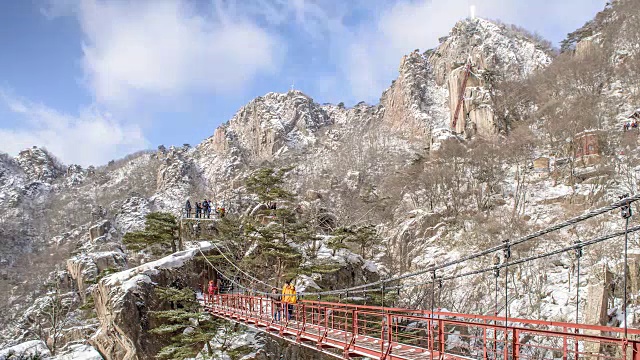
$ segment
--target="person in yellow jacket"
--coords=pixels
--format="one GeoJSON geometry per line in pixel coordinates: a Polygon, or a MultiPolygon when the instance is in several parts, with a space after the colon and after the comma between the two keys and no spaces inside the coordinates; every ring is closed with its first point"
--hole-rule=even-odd
{"type": "Polygon", "coordinates": [[[294,280],[292,279],[287,283],[283,286],[282,293],[282,302],[287,305],[288,320],[292,318],[294,310],[294,306],[297,302],[296,290],[294,284],[294,280]]]}

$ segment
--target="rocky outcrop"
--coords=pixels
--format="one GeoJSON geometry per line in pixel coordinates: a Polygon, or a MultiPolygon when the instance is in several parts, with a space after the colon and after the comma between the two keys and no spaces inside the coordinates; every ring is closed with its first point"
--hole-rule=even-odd
{"type": "Polygon", "coordinates": [[[234,117],[203,144],[218,153],[228,151],[233,147],[237,148],[244,159],[251,162],[272,159],[276,153],[290,149],[300,149],[314,143],[317,130],[332,123],[332,119],[327,115],[325,111],[308,96],[299,91],[290,91],[286,94],[276,93],[269,93],[253,100],[238,111],[234,117]]]}
{"type": "MultiPolygon", "coordinates": [[[[198,250],[186,250],[132,269],[113,274],[101,279],[93,291],[96,312],[100,323],[100,327],[96,334],[90,339],[90,343],[108,360],[140,360],[153,358],[156,353],[165,345],[167,340],[157,335],[150,334],[149,330],[158,325],[150,315],[149,311],[160,310],[163,306],[154,289],[162,286],[197,287],[198,276],[199,272],[193,259],[198,250]]],[[[208,244],[201,244],[204,251],[208,249],[208,244]]]]}
{"type": "Polygon", "coordinates": [[[90,285],[95,283],[100,274],[107,272],[119,271],[127,266],[127,257],[122,251],[107,251],[103,252],[88,253],[75,256],[67,260],[67,270],[71,276],[76,282],[77,290],[83,301],[85,301],[87,296],[87,291],[90,285]]]}
{"type": "Polygon", "coordinates": [[[192,180],[191,175],[193,174],[191,161],[187,157],[187,151],[184,147],[180,148],[171,147],[166,153],[158,154],[158,157],[161,163],[157,173],[157,192],[162,192],[171,189],[175,190],[189,184],[192,180]]]}
{"type": "Polygon", "coordinates": [[[126,199],[121,207],[119,212],[116,214],[114,223],[118,230],[122,233],[133,231],[141,230],[144,228],[145,216],[151,212],[151,203],[148,199],[138,196],[134,196],[126,199]]]}
{"type": "Polygon", "coordinates": [[[97,238],[98,238],[107,234],[108,234],[112,227],[110,221],[106,220],[100,223],[93,226],[89,229],[89,233],[90,239],[91,242],[95,242],[97,238]]]}
{"type": "Polygon", "coordinates": [[[16,159],[16,160],[31,181],[40,181],[49,183],[65,173],[65,172],[58,160],[53,157],[46,151],[35,146],[33,148],[27,149],[20,152],[16,159]]]}
{"type": "Polygon", "coordinates": [[[122,249],[122,245],[118,239],[114,236],[116,231],[112,226],[110,221],[105,220],[89,228],[88,241],[81,246],[78,254],[67,260],[66,265],[67,270],[71,277],[75,282],[77,291],[83,302],[87,299],[88,293],[101,275],[108,273],[117,272],[127,267],[127,257],[122,249]]]}
{"type": "Polygon", "coordinates": [[[425,56],[415,51],[403,57],[399,69],[399,78],[393,82],[390,88],[383,93],[380,103],[384,110],[381,123],[386,129],[404,136],[408,136],[418,139],[426,139],[426,143],[429,144],[433,128],[445,126],[448,113],[446,105],[446,91],[436,85],[435,79],[432,69],[425,56]]]}
{"type": "Polygon", "coordinates": [[[5,154],[0,154],[0,207],[5,208],[11,208],[15,207],[19,204],[21,197],[21,191],[26,182],[26,176],[23,170],[14,159],[5,154]]]}
{"type": "Polygon", "coordinates": [[[447,87],[449,94],[450,123],[452,125],[456,107],[462,93],[464,100],[456,125],[455,133],[463,133],[470,137],[476,133],[487,135],[495,133],[493,102],[489,93],[489,84],[484,83],[483,75],[487,70],[506,80],[518,80],[526,77],[550,64],[552,59],[542,46],[519,30],[505,25],[499,25],[483,19],[468,19],[457,23],[448,36],[442,39],[442,43],[430,54],[428,61],[432,65],[435,81],[438,85],[447,87]],[[473,64],[472,72],[464,89],[462,87],[464,81],[465,65],[469,60],[473,64]]]}

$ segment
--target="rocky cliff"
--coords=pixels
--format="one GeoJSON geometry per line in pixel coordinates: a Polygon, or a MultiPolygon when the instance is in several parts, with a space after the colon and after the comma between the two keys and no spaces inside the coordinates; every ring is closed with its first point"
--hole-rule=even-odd
{"type": "Polygon", "coordinates": [[[447,37],[441,38],[441,43],[429,56],[429,62],[433,68],[436,83],[447,88],[449,94],[447,107],[451,110],[449,124],[453,123],[454,112],[460,98],[464,99],[455,132],[471,136],[477,133],[484,135],[492,135],[497,131],[494,120],[491,84],[495,76],[508,81],[521,80],[542,69],[552,62],[551,49],[546,49],[538,42],[518,29],[478,18],[458,22],[447,37]],[[469,61],[472,65],[470,76],[464,89],[465,66],[469,61]]]}
{"type": "MultiPolygon", "coordinates": [[[[614,164],[618,176],[605,175],[584,181],[573,176],[572,155],[553,144],[555,134],[563,134],[562,142],[574,135],[542,111],[522,126],[531,132],[496,135],[494,82],[507,81],[517,84],[539,73],[546,73],[555,60],[541,41],[517,28],[480,19],[459,22],[434,50],[412,52],[401,59],[398,77],[382,95],[378,105],[319,105],[302,92],[270,93],[252,100],[204,141],[193,148],[183,146],[138,153],[97,168],[64,167],[43,149],[27,149],[15,158],[0,154],[0,286],[10,291],[0,292],[0,300],[11,308],[3,317],[2,347],[33,338],[32,323],[21,322],[26,308],[46,298],[47,280],[60,276],[69,280],[68,299],[91,308],[86,299],[93,298],[100,322],[88,321],[90,329],[100,328],[91,341],[108,359],[141,358],[158,350],[160,345],[145,332],[152,326],[146,314],[157,302],[153,284],[193,281],[180,270],[189,268],[188,252],[176,255],[184,267],[162,264],[136,266],[142,260],[121,245],[122,234],[143,227],[144,215],[152,211],[169,211],[179,216],[185,199],[209,198],[226,205],[233,213],[244,213],[256,203],[243,192],[243,179],[258,166],[294,166],[286,185],[300,196],[300,211],[328,217],[336,227],[373,223],[384,240],[380,246],[369,249],[371,259],[393,274],[407,272],[495,245],[498,240],[536,229],[612,200],[619,191],[637,190],[637,159],[612,150],[631,139],[618,140],[617,133],[609,134],[602,155],[614,164]],[[458,97],[464,96],[463,109],[453,137],[449,128],[458,97]],[[529,162],[543,154],[550,157],[548,169],[538,172],[529,162]],[[473,64],[467,88],[461,89],[464,65],[469,58],[473,64]]],[[[577,303],[583,307],[585,295],[576,296],[565,291],[574,261],[569,255],[517,271],[517,276],[528,288],[513,286],[511,314],[565,321],[577,303]],[[540,280],[536,273],[550,273],[549,279],[540,280]],[[552,294],[557,290],[564,294],[560,300],[552,294]]],[[[633,56],[628,56],[627,41],[621,43],[622,49],[607,52],[616,67],[612,77],[602,76],[606,96],[598,98],[600,108],[607,109],[613,119],[626,118],[625,107],[637,98],[637,86],[631,80],[633,56]]],[[[487,313],[492,289],[480,279],[445,284],[443,306],[457,305],[457,310],[487,313]]],[[[530,251],[571,243],[617,227],[615,220],[610,219],[544,240],[518,253],[524,256],[530,251]]],[[[605,263],[615,267],[618,259],[610,250],[599,248],[586,255],[585,274],[605,263]]],[[[403,293],[404,305],[420,306],[426,289],[416,287],[403,293]]],[[[601,48],[597,38],[582,37],[575,59],[601,48]]],[[[597,25],[592,35],[607,30],[601,27],[623,18],[619,15],[597,25]]],[[[348,272],[328,281],[350,281],[348,272]]],[[[474,269],[487,265],[481,262],[465,265],[474,269]]],[[[77,321],[87,314],[79,311],[74,314],[77,321]]]]}

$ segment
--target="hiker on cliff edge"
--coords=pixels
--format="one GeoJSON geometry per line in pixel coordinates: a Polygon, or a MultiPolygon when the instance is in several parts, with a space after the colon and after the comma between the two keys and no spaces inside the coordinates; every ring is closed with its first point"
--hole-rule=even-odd
{"type": "Polygon", "coordinates": [[[187,199],[185,206],[186,218],[190,218],[191,212],[192,207],[189,199],[187,199]]]}

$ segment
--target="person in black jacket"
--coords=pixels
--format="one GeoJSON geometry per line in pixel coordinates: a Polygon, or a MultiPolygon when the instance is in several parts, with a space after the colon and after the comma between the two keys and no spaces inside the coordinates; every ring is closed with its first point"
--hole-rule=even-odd
{"type": "Polygon", "coordinates": [[[189,218],[190,218],[191,212],[192,207],[189,199],[187,199],[185,206],[186,217],[189,218]]]}
{"type": "Polygon", "coordinates": [[[281,319],[282,308],[281,297],[282,297],[277,288],[273,287],[269,296],[271,300],[271,307],[273,315],[273,320],[278,323],[281,319]]]}

